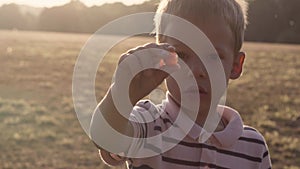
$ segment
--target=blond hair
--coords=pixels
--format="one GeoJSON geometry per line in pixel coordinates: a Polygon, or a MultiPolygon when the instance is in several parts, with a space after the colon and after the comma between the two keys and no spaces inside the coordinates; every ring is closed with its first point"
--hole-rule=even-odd
{"type": "Polygon", "coordinates": [[[247,17],[248,3],[244,0],[161,0],[161,1],[156,12],[156,15],[154,20],[155,24],[155,29],[158,43],[161,41],[161,33],[164,28],[163,24],[165,20],[161,17],[163,13],[175,15],[183,18],[188,20],[191,19],[195,19],[199,20],[204,21],[212,17],[219,16],[223,17],[225,21],[230,27],[234,36],[235,40],[235,51],[239,51],[241,49],[244,38],[244,34],[247,23],[247,17]]]}

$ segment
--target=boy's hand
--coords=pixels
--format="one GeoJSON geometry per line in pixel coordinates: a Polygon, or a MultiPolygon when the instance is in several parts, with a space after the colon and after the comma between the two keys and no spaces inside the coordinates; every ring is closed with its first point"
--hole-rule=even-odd
{"type": "Polygon", "coordinates": [[[126,53],[121,56],[119,62],[116,73],[115,78],[115,82],[114,86],[117,86],[117,91],[129,92],[130,101],[134,105],[141,99],[147,95],[159,85],[163,82],[164,79],[174,72],[180,68],[178,64],[177,55],[175,52],[175,48],[168,44],[161,44],[151,43],[130,50],[126,53]],[[129,89],[122,85],[126,83],[126,81],[130,81],[129,89]]]}

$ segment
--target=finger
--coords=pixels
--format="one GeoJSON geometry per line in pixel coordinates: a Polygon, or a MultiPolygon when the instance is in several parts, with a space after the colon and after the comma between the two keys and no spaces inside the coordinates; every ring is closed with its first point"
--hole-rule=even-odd
{"type": "Polygon", "coordinates": [[[167,48],[169,52],[174,52],[175,53],[176,52],[176,48],[174,46],[170,46],[167,48]]]}
{"type": "Polygon", "coordinates": [[[169,74],[171,74],[175,72],[180,70],[181,68],[179,64],[174,64],[176,65],[165,65],[161,68],[160,69],[165,72],[169,74]]]}
{"type": "Polygon", "coordinates": [[[139,74],[139,72],[140,72],[144,69],[140,63],[139,59],[133,54],[125,54],[127,55],[122,55],[119,65],[118,65],[116,74],[115,79],[123,79],[123,80],[127,79],[127,81],[131,79],[135,76],[139,74]]]}
{"type": "MultiPolygon", "coordinates": [[[[161,52],[165,51],[166,52],[165,50],[156,48],[146,48],[146,49],[135,52],[134,55],[136,56],[139,61],[139,63],[143,69],[153,68],[157,67],[156,66],[160,61],[162,57],[161,54],[162,56],[161,52]]],[[[165,57],[169,54],[164,54],[165,56],[163,57],[165,57]]]]}
{"type": "Polygon", "coordinates": [[[142,47],[140,47],[133,50],[135,51],[130,51],[131,53],[136,52],[142,50],[149,50],[147,51],[154,55],[155,56],[164,57],[162,58],[169,56],[169,52],[175,52],[175,47],[167,43],[158,43],[160,44],[154,43],[148,43],[146,44],[142,47]],[[161,52],[155,51],[156,50],[151,50],[152,48],[155,49],[161,50],[161,52]]]}
{"type": "Polygon", "coordinates": [[[170,52],[175,52],[176,50],[176,48],[170,44],[166,43],[162,43],[158,44],[159,46],[160,47],[163,49],[164,49],[170,52]]]}
{"type": "Polygon", "coordinates": [[[149,44],[145,44],[144,47],[147,48],[156,48],[165,50],[171,52],[175,52],[176,48],[175,50],[175,47],[167,43],[162,43],[156,44],[158,43],[147,43],[149,44]]]}
{"type": "Polygon", "coordinates": [[[131,54],[137,51],[145,49],[154,48],[163,49],[171,52],[175,52],[176,48],[173,46],[167,43],[158,43],[160,44],[154,43],[148,43],[142,46],[139,46],[135,48],[131,49],[126,52],[127,53],[131,54]]]}
{"type": "Polygon", "coordinates": [[[143,70],[146,69],[153,68],[157,69],[161,68],[166,65],[174,65],[178,64],[178,57],[176,53],[174,52],[170,52],[163,49],[151,48],[150,49],[146,49],[141,51],[137,51],[137,52],[133,54],[135,55],[138,61],[138,63],[143,70]]]}
{"type": "Polygon", "coordinates": [[[148,43],[143,46],[146,48],[156,48],[160,46],[156,43],[148,43]]]}
{"type": "Polygon", "coordinates": [[[121,55],[118,62],[118,65],[123,61],[127,58],[126,57],[130,56],[126,53],[125,53],[121,55]]]}
{"type": "Polygon", "coordinates": [[[176,65],[172,65],[170,66],[166,65],[164,66],[160,69],[150,69],[143,71],[141,77],[149,79],[149,80],[152,79],[151,81],[153,82],[154,81],[156,86],[162,83],[162,81],[173,73],[179,70],[180,70],[180,66],[178,64],[176,65]]]}
{"type": "Polygon", "coordinates": [[[158,46],[162,48],[166,49],[171,46],[173,46],[171,44],[167,43],[159,43],[158,46]]]}
{"type": "Polygon", "coordinates": [[[162,52],[161,54],[161,58],[159,62],[156,63],[155,68],[157,68],[157,69],[161,68],[166,65],[170,65],[169,66],[173,65],[177,65],[178,63],[178,57],[177,53],[173,52],[162,52]]]}
{"type": "Polygon", "coordinates": [[[138,51],[146,49],[147,48],[143,46],[139,46],[135,48],[133,48],[131,49],[126,52],[126,53],[131,54],[132,54],[138,51]]]}
{"type": "Polygon", "coordinates": [[[141,71],[145,69],[154,68],[158,69],[166,65],[176,65],[178,61],[177,56],[178,55],[174,52],[175,48],[169,44],[165,43],[159,44],[153,43],[149,43],[142,46],[140,46],[136,48],[130,50],[125,54],[122,55],[120,59],[119,63],[125,60],[126,59],[130,59],[127,61],[127,65],[130,65],[131,71],[134,74],[138,73],[138,71],[141,71]],[[131,58],[131,57],[135,57],[136,58],[131,58]]]}
{"type": "Polygon", "coordinates": [[[163,44],[161,44],[162,49],[163,49],[165,50],[161,52],[161,55],[164,60],[165,61],[166,61],[165,59],[169,60],[173,58],[176,62],[177,64],[177,59],[176,48],[173,46],[169,44],[165,43],[163,44]]]}
{"type": "Polygon", "coordinates": [[[164,58],[164,61],[166,65],[174,65],[178,64],[178,57],[177,53],[173,52],[170,52],[168,57],[164,58]]]}

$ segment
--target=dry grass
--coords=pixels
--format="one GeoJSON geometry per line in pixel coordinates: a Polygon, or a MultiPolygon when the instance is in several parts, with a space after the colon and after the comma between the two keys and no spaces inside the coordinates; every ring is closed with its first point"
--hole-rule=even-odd
{"type": "MultiPolygon", "coordinates": [[[[98,158],[97,151],[80,126],[73,108],[71,88],[74,65],[81,48],[90,35],[78,34],[44,33],[38,32],[22,32],[0,31],[0,127],[1,131],[0,138],[0,168],[12,168],[16,169],[37,168],[105,168],[98,158]]],[[[257,43],[246,43],[245,48],[248,54],[244,74],[241,79],[232,82],[228,94],[228,104],[240,110],[246,124],[252,125],[260,130],[267,140],[272,157],[274,168],[297,169],[300,163],[300,108],[299,87],[300,45],[281,45],[257,43]]],[[[114,47],[107,55],[104,64],[101,64],[97,74],[96,85],[97,97],[101,99],[110,82],[117,58],[121,53],[134,46],[144,43],[150,39],[134,38],[114,47]]]]}

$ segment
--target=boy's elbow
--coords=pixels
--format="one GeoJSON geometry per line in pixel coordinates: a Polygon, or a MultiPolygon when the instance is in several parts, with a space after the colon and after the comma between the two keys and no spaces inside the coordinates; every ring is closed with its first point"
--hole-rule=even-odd
{"type": "Polygon", "coordinates": [[[131,143],[132,140],[129,138],[120,133],[119,133],[110,126],[108,122],[107,123],[98,108],[94,113],[91,121],[89,134],[91,139],[96,146],[97,148],[102,149],[102,148],[107,149],[111,149],[113,153],[114,152],[124,152],[130,147],[131,143]]]}
{"type": "Polygon", "coordinates": [[[93,126],[92,124],[90,128],[90,134],[89,132],[90,138],[94,144],[99,150],[100,148],[100,147],[95,141],[96,134],[94,129],[93,126]]]}
{"type": "Polygon", "coordinates": [[[96,110],[93,115],[91,120],[89,134],[90,138],[95,145],[96,147],[100,149],[99,143],[100,143],[99,137],[101,134],[100,130],[99,129],[101,128],[99,118],[100,114],[99,114],[100,112],[96,110]]]}

